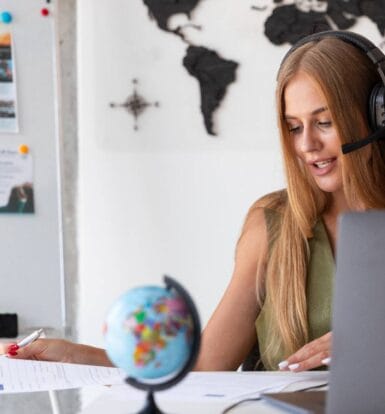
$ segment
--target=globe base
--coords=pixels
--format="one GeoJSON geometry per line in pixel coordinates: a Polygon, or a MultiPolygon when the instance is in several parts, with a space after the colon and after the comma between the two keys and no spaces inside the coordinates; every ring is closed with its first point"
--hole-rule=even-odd
{"type": "Polygon", "coordinates": [[[152,391],[148,391],[146,399],[146,403],[143,409],[136,414],[165,414],[161,411],[160,411],[156,404],[154,398],[153,393],[152,391]]]}

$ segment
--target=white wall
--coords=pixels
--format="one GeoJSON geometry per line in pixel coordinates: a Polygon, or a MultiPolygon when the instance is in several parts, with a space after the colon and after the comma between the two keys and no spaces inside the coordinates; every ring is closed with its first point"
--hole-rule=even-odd
{"type": "MultiPolygon", "coordinates": [[[[234,248],[245,213],[252,202],[260,196],[283,186],[283,182],[274,109],[275,75],[281,59],[289,46],[277,47],[270,44],[263,34],[263,22],[269,12],[252,12],[249,3],[230,0],[204,0],[193,15],[194,21],[204,27],[203,31],[188,30],[190,40],[196,44],[213,48],[225,58],[238,61],[237,81],[228,88],[228,93],[216,116],[218,137],[207,136],[199,109],[199,91],[197,81],[188,75],[182,64],[186,46],[176,36],[163,32],[148,18],[146,9],[141,0],[80,0],[78,8],[80,124],[79,164],[79,290],[78,329],[80,341],[103,346],[101,326],[108,308],[115,298],[128,288],[148,283],[159,284],[164,273],[174,276],[187,287],[196,301],[204,324],[213,310],[231,276],[234,248]],[[161,108],[149,108],[139,120],[139,132],[133,132],[133,118],[122,110],[109,108],[109,102],[123,102],[132,90],[131,79],[139,77],[139,91],[150,101],[160,100],[161,108]]],[[[370,35],[377,33],[373,25],[364,21],[371,28],[365,32],[370,35]]],[[[172,22],[184,20],[182,15],[172,22]]]]}
{"type": "Polygon", "coordinates": [[[79,64],[80,124],[79,207],[80,295],[78,331],[81,341],[102,346],[101,326],[108,308],[115,298],[126,289],[139,284],[160,283],[164,272],[174,276],[188,288],[196,301],[204,325],[224,290],[232,271],[234,248],[247,209],[256,198],[283,185],[274,111],[274,88],[276,68],[285,48],[273,48],[263,36],[260,14],[225,0],[202,2],[193,19],[205,28],[201,32],[189,29],[190,38],[195,44],[213,48],[223,57],[239,62],[236,82],[231,85],[216,117],[218,136],[213,138],[205,132],[200,107],[198,82],[188,74],[182,63],[186,45],[176,36],[163,32],[148,18],[146,9],[141,1],[114,0],[113,4],[109,1],[82,0],[79,4],[79,64]],[[139,91],[148,100],[159,100],[160,108],[149,108],[139,120],[139,131],[133,131],[133,118],[123,110],[109,108],[109,102],[122,102],[132,91],[131,79],[139,77],[139,91]]]}

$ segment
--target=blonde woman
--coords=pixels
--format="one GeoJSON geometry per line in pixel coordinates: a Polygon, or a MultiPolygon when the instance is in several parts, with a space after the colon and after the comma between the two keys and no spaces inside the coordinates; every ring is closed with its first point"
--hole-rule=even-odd
{"type": "MultiPolygon", "coordinates": [[[[338,215],[345,211],[385,207],[385,143],[380,141],[344,155],[340,145],[360,140],[371,132],[367,118],[369,97],[374,86],[379,84],[383,88],[380,76],[375,66],[362,51],[333,34],[295,48],[285,59],[278,74],[277,95],[278,120],[287,180],[287,189],[267,196],[256,202],[248,214],[237,248],[235,272],[227,291],[205,330],[198,369],[234,369],[242,362],[257,338],[261,360],[266,369],[288,369],[298,371],[316,368],[327,362],[331,351],[331,305],[338,215]]],[[[373,125],[377,129],[385,136],[385,132],[373,125]]]]}
{"type": "MultiPolygon", "coordinates": [[[[287,54],[279,70],[276,96],[279,128],[287,181],[287,189],[263,197],[252,206],[247,216],[236,248],[235,269],[229,285],[203,333],[200,353],[196,366],[196,370],[236,370],[258,344],[258,369],[299,371],[324,367],[331,353],[331,308],[338,215],[348,210],[361,210],[385,207],[385,155],[383,121],[376,105],[381,108],[385,94],[383,82],[377,68],[377,62],[385,67],[385,57],[378,49],[373,51],[370,41],[357,35],[341,32],[325,32],[304,39],[287,54]],[[373,97],[373,88],[379,95],[373,97]],[[346,153],[340,148],[345,144],[346,153]],[[361,140],[373,134],[367,141],[361,140]]],[[[103,350],[60,340],[39,340],[20,350],[11,346],[6,350],[15,358],[31,358],[106,365],[110,364],[103,350]]]]}

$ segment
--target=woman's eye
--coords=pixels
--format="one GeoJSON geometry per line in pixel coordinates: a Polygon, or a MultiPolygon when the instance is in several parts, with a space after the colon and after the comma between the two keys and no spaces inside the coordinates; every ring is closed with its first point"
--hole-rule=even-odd
{"type": "Polygon", "coordinates": [[[319,121],[318,124],[320,127],[330,127],[332,123],[330,122],[332,121],[319,121]]]}
{"type": "Polygon", "coordinates": [[[288,129],[291,134],[293,134],[299,132],[300,128],[299,126],[290,126],[289,124],[288,129]]]}

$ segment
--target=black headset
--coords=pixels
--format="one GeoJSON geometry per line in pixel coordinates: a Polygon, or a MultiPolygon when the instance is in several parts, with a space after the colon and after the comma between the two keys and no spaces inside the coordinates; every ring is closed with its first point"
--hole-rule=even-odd
{"type": "Polygon", "coordinates": [[[342,152],[346,154],[376,141],[385,140],[385,56],[383,52],[370,41],[363,36],[353,32],[329,30],[313,34],[306,36],[293,45],[283,58],[281,65],[294,50],[307,43],[320,40],[326,38],[334,37],[354,46],[365,54],[375,66],[381,78],[382,82],[375,84],[371,91],[368,101],[368,115],[369,125],[373,133],[367,137],[352,143],[342,145],[342,152]]]}

